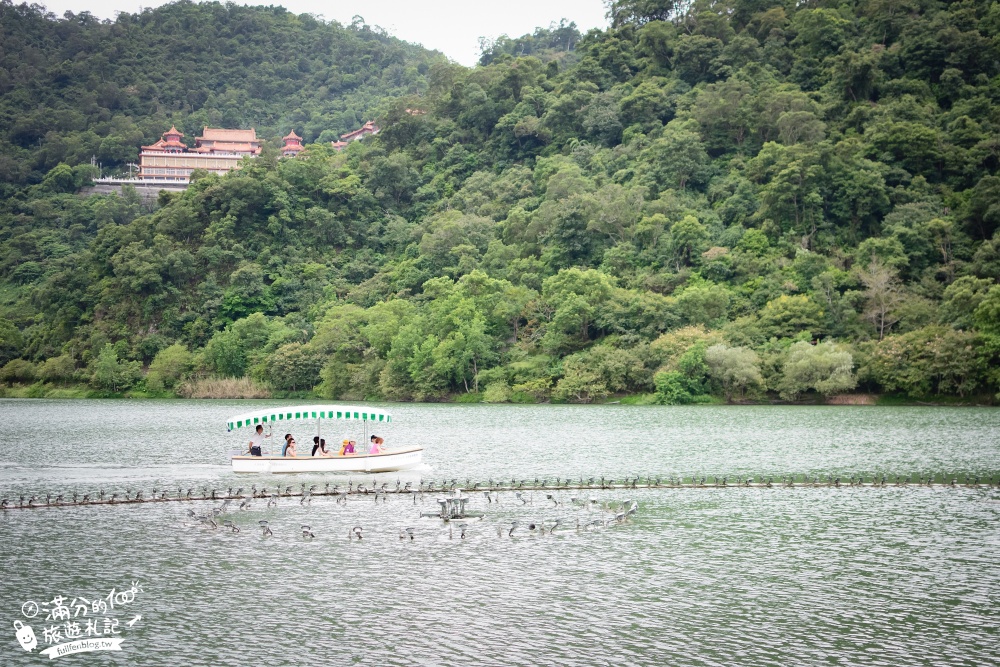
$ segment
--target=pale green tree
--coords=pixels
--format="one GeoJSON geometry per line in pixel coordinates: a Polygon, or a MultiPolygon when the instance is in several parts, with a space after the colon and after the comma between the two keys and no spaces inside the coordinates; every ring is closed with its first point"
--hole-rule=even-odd
{"type": "Polygon", "coordinates": [[[744,347],[730,347],[724,344],[717,344],[708,348],[705,352],[705,361],[708,366],[710,375],[721,383],[727,401],[732,402],[734,397],[742,399],[748,391],[764,388],[764,381],[761,371],[761,362],[757,354],[751,349],[744,347]]]}
{"type": "Polygon", "coordinates": [[[782,397],[787,400],[794,400],[798,395],[810,390],[814,390],[823,396],[827,396],[848,391],[857,385],[857,380],[853,372],[853,357],[849,351],[831,342],[825,342],[814,345],[801,340],[790,347],[782,367],[782,373],[778,388],[782,397]]]}
{"type": "Polygon", "coordinates": [[[864,294],[866,305],[863,315],[874,327],[878,334],[879,341],[883,339],[894,325],[899,321],[898,310],[902,300],[900,285],[895,271],[874,259],[864,267],[856,270],[856,275],[866,288],[864,294]]]}

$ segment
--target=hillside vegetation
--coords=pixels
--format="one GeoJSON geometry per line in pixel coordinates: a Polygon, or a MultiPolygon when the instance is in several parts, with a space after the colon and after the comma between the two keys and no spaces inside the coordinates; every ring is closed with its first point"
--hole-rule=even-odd
{"type": "Polygon", "coordinates": [[[136,14],[120,13],[115,21],[100,21],[87,12],[55,18],[36,5],[14,5],[8,0],[0,0],[0,195],[13,193],[9,186],[40,182],[47,172],[63,161],[70,165],[89,164],[92,158],[113,171],[137,160],[140,145],[153,143],[173,123],[185,133],[189,142],[206,127],[256,128],[260,137],[275,140],[293,128],[308,141],[331,140],[363,123],[385,97],[421,91],[427,86],[424,76],[431,62],[442,57],[396,39],[366,25],[359,16],[351,26],[326,23],[307,14],[295,15],[280,7],[245,7],[234,4],[180,2],[136,14]]]}
{"type": "Polygon", "coordinates": [[[655,0],[620,0],[609,4],[610,28],[578,36],[571,23],[484,45],[483,65],[466,69],[356,26],[346,29],[271,9],[178,3],[108,24],[47,18],[6,4],[0,78],[9,196],[2,213],[2,379],[42,395],[63,383],[199,395],[199,383],[244,378],[277,391],[313,391],[326,398],[591,402],[634,393],[660,403],[775,397],[790,400],[855,392],[988,398],[1000,390],[1000,176],[1000,3],[983,1],[701,2],[683,5],[655,0]],[[325,139],[351,104],[357,121],[363,108],[378,108],[382,133],[337,153],[320,141],[297,159],[278,160],[272,151],[224,178],[206,175],[150,212],[134,196],[77,198],[91,153],[67,152],[38,164],[51,145],[131,122],[146,140],[170,123],[260,124],[274,137],[296,119],[307,119],[306,139],[325,139]],[[192,73],[242,67],[222,85],[152,78],[129,92],[109,74],[108,49],[128,50],[159,25],[162,49],[182,51],[192,73]],[[13,39],[56,44],[61,30],[90,46],[60,62],[6,45],[13,39]],[[310,56],[260,56],[260,26],[268,24],[310,56]],[[234,35],[210,52],[174,45],[192,30],[234,35]],[[60,67],[75,96],[45,92],[60,67]],[[101,90],[114,84],[123,106],[101,107],[101,90]],[[333,35],[334,58],[316,45],[319,33],[333,35]],[[264,86],[281,71],[296,81],[285,88],[264,86]],[[329,82],[352,76],[351,93],[329,82]],[[31,29],[6,27],[13,13],[31,29]],[[60,113],[77,120],[63,130],[60,113]]]}

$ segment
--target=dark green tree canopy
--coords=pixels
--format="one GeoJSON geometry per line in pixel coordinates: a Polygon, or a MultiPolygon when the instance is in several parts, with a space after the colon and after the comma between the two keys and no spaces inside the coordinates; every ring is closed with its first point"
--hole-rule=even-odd
{"type": "Polygon", "coordinates": [[[108,392],[130,386],[170,389],[203,379],[254,381],[280,391],[315,390],[325,396],[440,400],[459,393],[494,400],[590,400],[643,391],[666,403],[781,395],[799,401],[847,390],[992,395],[1000,388],[997,301],[1000,253],[1000,18],[995,2],[924,3],[864,0],[852,4],[622,0],[607,2],[609,27],[582,35],[570,21],[484,44],[480,66],[469,69],[356,21],[348,27],[273,7],[183,1],[101,22],[85,12],[57,18],[39,8],[0,0],[0,360],[10,384],[87,382],[108,392]],[[184,192],[146,201],[129,187],[119,196],[78,197],[97,167],[118,172],[173,122],[190,138],[204,126],[255,127],[267,145],[263,155],[224,177],[203,174],[184,192]],[[335,152],[328,142],[370,118],[379,122],[381,133],[335,152]],[[305,137],[306,150],[295,159],[278,159],[277,140],[291,128],[305,137]]]}

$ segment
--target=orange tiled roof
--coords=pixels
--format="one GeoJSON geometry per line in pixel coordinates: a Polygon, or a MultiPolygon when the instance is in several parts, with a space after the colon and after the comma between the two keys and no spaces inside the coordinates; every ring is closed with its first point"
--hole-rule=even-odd
{"type": "Polygon", "coordinates": [[[254,127],[247,130],[214,128],[204,127],[202,136],[197,139],[218,141],[237,142],[256,142],[257,139],[254,127]]]}
{"type": "Polygon", "coordinates": [[[144,150],[163,151],[169,148],[175,148],[183,150],[187,149],[186,145],[178,141],[168,141],[161,139],[151,145],[140,147],[144,150]]]}
{"type": "Polygon", "coordinates": [[[284,137],[283,136],[283,140],[293,139],[297,140],[301,140],[302,138],[295,133],[292,129],[289,134],[284,137]]]}
{"type": "Polygon", "coordinates": [[[200,146],[194,149],[193,152],[202,153],[225,152],[251,152],[255,153],[259,151],[259,147],[249,143],[234,143],[226,142],[219,145],[209,146],[200,146]]]}
{"type": "Polygon", "coordinates": [[[374,134],[380,129],[375,125],[374,121],[368,121],[360,128],[350,132],[341,135],[341,139],[349,139],[368,133],[374,134]]]}

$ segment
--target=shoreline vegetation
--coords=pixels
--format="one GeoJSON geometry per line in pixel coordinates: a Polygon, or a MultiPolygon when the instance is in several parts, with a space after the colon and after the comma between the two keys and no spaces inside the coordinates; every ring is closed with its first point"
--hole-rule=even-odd
{"type": "Polygon", "coordinates": [[[0,381],[10,396],[300,397],[426,402],[563,403],[1000,403],[1000,4],[991,0],[937,3],[676,2],[672,0],[606,0],[609,26],[582,34],[566,20],[521,37],[484,40],[480,64],[467,68],[355,19],[348,26],[274,8],[180,1],[106,21],[0,0],[0,381]],[[262,152],[224,175],[195,170],[188,189],[148,200],[126,185],[120,194],[81,196],[78,191],[98,174],[125,176],[140,153],[173,125],[189,147],[205,127],[256,129],[262,152]],[[333,141],[371,118],[380,132],[346,145],[333,141]],[[306,149],[283,158],[280,137],[300,132],[306,149]]]}
{"type": "MultiPolygon", "coordinates": [[[[316,391],[275,391],[248,378],[207,378],[179,385],[175,390],[151,391],[139,388],[116,392],[95,389],[85,384],[73,384],[61,386],[38,383],[28,385],[0,386],[0,398],[67,399],[201,400],[216,399],[330,400],[316,391]]],[[[743,406],[766,405],[809,406],[823,405],[836,406],[882,406],[992,407],[996,405],[996,396],[988,395],[960,397],[954,396],[928,396],[917,399],[903,395],[887,395],[856,393],[826,397],[816,394],[800,397],[796,400],[783,400],[779,396],[748,398],[737,401],[727,401],[720,397],[702,396],[688,405],[726,405],[743,406]]],[[[535,400],[529,396],[515,396],[507,400],[490,400],[483,392],[455,394],[426,402],[461,404],[571,404],[571,401],[535,400]]],[[[590,405],[607,405],[616,404],[641,406],[666,405],[655,393],[640,393],[606,397],[590,405]]],[[[349,397],[339,399],[346,402],[379,402],[380,399],[349,397]]]]}

